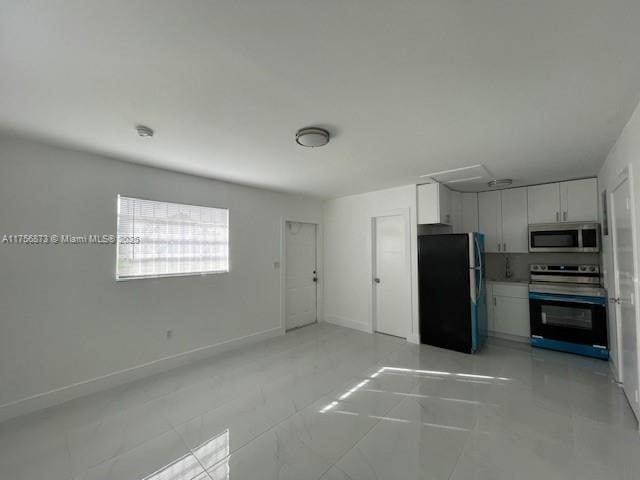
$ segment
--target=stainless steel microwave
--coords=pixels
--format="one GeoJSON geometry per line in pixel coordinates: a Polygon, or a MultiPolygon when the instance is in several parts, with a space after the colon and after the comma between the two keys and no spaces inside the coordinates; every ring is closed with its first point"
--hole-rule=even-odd
{"type": "Polygon", "coordinates": [[[529,252],[600,252],[600,226],[597,222],[579,223],[532,224],[528,226],[529,252]]]}

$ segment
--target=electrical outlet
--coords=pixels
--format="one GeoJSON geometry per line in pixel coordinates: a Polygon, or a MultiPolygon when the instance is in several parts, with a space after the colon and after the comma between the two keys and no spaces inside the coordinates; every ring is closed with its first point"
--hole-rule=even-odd
{"type": "Polygon", "coordinates": [[[172,338],[173,336],[173,330],[167,330],[166,333],[166,339],[168,340],[172,338]]]}

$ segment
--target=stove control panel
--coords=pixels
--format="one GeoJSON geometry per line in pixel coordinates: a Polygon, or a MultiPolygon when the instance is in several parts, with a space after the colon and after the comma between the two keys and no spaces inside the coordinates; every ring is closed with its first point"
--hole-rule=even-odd
{"type": "Polygon", "coordinates": [[[599,275],[600,269],[598,265],[590,264],[569,265],[559,264],[530,264],[530,272],[535,273],[548,273],[570,275],[599,275]]]}

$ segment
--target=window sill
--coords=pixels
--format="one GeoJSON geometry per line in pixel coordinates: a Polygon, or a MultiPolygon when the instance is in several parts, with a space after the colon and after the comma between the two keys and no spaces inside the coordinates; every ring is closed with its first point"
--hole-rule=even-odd
{"type": "Polygon", "coordinates": [[[221,271],[195,272],[184,273],[168,274],[161,274],[145,275],[137,276],[115,277],[116,282],[123,282],[135,280],[169,278],[173,277],[206,276],[229,273],[229,270],[225,270],[221,271]]]}

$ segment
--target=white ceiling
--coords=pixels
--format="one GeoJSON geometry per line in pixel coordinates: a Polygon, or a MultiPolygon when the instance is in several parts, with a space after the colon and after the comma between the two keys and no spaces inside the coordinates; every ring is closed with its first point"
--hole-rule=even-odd
{"type": "Polygon", "coordinates": [[[516,185],[594,175],[628,119],[640,96],[640,0],[203,0],[88,0],[66,1],[0,0],[0,125],[2,129],[160,167],[271,188],[323,196],[334,196],[418,182],[420,174],[483,163],[498,177],[514,177],[516,185]],[[308,125],[324,126],[334,134],[329,146],[305,150],[294,143],[295,130],[308,125]],[[139,139],[133,127],[141,122],[157,130],[154,139],[139,139]]]}

